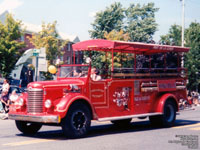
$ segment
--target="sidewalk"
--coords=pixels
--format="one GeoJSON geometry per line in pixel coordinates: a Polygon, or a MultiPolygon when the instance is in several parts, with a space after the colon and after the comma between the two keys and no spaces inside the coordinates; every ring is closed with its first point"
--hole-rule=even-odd
{"type": "Polygon", "coordinates": [[[2,113],[0,113],[0,119],[4,120],[7,119],[8,119],[8,114],[2,113]]]}

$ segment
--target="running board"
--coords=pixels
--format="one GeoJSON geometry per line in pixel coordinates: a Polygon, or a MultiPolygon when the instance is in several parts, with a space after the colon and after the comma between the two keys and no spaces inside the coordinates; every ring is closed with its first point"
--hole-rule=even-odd
{"type": "Polygon", "coordinates": [[[148,113],[144,114],[140,114],[134,115],[122,116],[112,117],[100,118],[97,120],[101,122],[102,121],[108,121],[117,120],[128,119],[142,117],[154,116],[158,115],[162,115],[162,113],[148,113]]]}

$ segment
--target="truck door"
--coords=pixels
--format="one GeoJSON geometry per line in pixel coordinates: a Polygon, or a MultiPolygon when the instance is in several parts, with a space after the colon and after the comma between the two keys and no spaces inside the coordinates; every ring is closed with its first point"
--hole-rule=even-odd
{"type": "Polygon", "coordinates": [[[90,88],[89,86],[90,90],[89,89],[90,93],[90,99],[93,105],[96,109],[100,109],[101,107],[101,109],[108,108],[107,93],[107,82],[105,80],[101,81],[96,81],[90,80],[90,85],[89,83],[90,88]]]}

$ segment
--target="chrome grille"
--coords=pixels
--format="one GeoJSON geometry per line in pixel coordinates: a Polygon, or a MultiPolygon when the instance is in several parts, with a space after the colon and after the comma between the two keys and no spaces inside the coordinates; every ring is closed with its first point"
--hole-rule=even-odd
{"type": "Polygon", "coordinates": [[[42,113],[43,111],[43,90],[41,89],[28,89],[28,100],[27,105],[28,109],[28,113],[42,113]]]}

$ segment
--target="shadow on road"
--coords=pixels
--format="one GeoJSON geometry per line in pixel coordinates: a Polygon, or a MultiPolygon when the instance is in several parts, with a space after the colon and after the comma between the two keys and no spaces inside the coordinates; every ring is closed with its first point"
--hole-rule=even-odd
{"type": "MultiPolygon", "coordinates": [[[[91,128],[89,132],[85,138],[90,138],[95,137],[108,135],[115,134],[129,133],[140,132],[155,130],[160,130],[164,128],[158,128],[152,127],[149,121],[141,121],[139,122],[132,122],[130,125],[126,126],[116,126],[112,124],[99,124],[91,126],[91,128]]],[[[41,131],[34,135],[28,137],[36,138],[45,139],[66,140],[66,138],[63,133],[62,130],[53,130],[49,131],[41,131]]],[[[185,120],[176,119],[175,127],[179,127],[187,125],[194,125],[198,123],[200,123],[199,121],[185,120]]],[[[29,136],[27,135],[21,134],[17,134],[17,136],[29,136]]]]}

